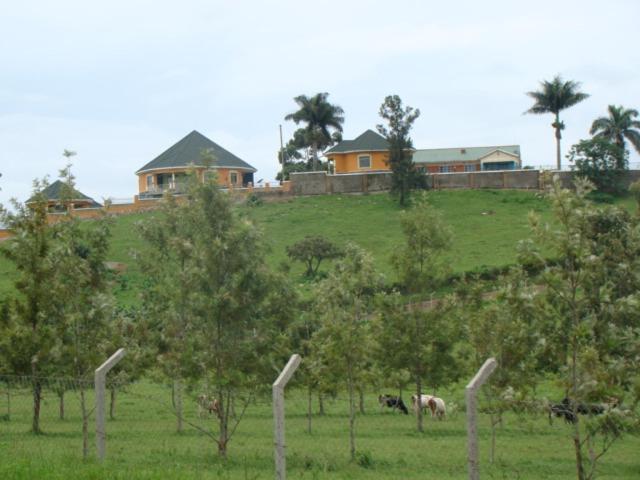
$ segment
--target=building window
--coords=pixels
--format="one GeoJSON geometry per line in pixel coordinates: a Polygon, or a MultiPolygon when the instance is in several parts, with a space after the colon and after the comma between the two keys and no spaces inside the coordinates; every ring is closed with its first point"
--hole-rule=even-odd
{"type": "Polygon", "coordinates": [[[465,164],[464,169],[465,172],[473,172],[477,170],[476,165],[474,164],[465,164]]]}
{"type": "Polygon", "coordinates": [[[229,180],[232,185],[236,185],[238,182],[238,176],[237,172],[230,172],[229,176],[229,180]]]}
{"type": "Polygon", "coordinates": [[[146,181],[147,191],[151,190],[153,186],[153,175],[147,175],[146,177],[146,181]]]}
{"type": "Polygon", "coordinates": [[[449,165],[443,165],[439,166],[439,172],[442,173],[448,173],[453,172],[453,166],[449,165]]]}
{"type": "Polygon", "coordinates": [[[370,155],[362,155],[358,156],[358,168],[361,169],[366,169],[371,168],[371,159],[370,155]]]}

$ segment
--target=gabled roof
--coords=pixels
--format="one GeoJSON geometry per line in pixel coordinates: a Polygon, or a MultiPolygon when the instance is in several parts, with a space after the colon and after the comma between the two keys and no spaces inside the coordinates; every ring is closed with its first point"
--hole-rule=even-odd
{"type": "Polygon", "coordinates": [[[182,139],[162,153],[154,159],[139,169],[135,174],[158,169],[194,166],[203,166],[202,155],[203,151],[210,150],[214,157],[212,168],[237,168],[249,170],[255,172],[255,168],[198,132],[194,130],[182,139]]]}
{"type": "Polygon", "coordinates": [[[353,140],[344,140],[325,152],[325,156],[330,154],[339,153],[359,152],[378,151],[385,151],[389,150],[389,145],[386,139],[377,133],[369,129],[355,139],[353,140]]]}
{"type": "Polygon", "coordinates": [[[414,163],[442,163],[458,161],[476,161],[496,151],[501,151],[510,155],[520,158],[520,145],[509,145],[507,146],[468,147],[457,148],[421,149],[414,151],[413,158],[414,163]]]}
{"type": "MultiPolygon", "coordinates": [[[[50,201],[57,201],[61,200],[62,190],[65,184],[61,180],[57,180],[45,188],[42,192],[45,197],[50,201]]],[[[70,200],[75,202],[80,201],[86,201],[90,203],[90,207],[94,207],[97,208],[102,206],[90,197],[74,189],[72,197],[70,200]]],[[[31,203],[35,201],[35,197],[31,197],[26,203],[31,203]]]]}

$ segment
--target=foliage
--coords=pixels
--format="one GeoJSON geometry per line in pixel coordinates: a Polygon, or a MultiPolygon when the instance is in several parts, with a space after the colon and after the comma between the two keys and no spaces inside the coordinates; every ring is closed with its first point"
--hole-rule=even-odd
{"type": "Polygon", "coordinates": [[[411,209],[401,214],[400,223],[405,242],[402,246],[397,249],[392,256],[392,264],[406,291],[413,293],[425,292],[434,289],[441,278],[447,270],[443,255],[450,247],[452,239],[452,234],[448,226],[443,222],[441,214],[430,204],[426,195],[422,195],[419,199],[415,201],[411,209]]]}
{"type": "Polygon", "coordinates": [[[560,143],[562,136],[561,132],[565,127],[564,122],[560,122],[559,112],[566,109],[588,98],[588,94],[579,91],[581,84],[577,82],[569,80],[564,82],[560,75],[556,75],[551,81],[544,81],[540,82],[540,90],[527,92],[527,95],[533,99],[536,103],[525,113],[540,114],[552,113],[555,117],[552,127],[554,127],[557,147],[557,169],[561,171],[561,154],[560,143]]]}
{"type": "Polygon", "coordinates": [[[569,160],[575,165],[574,176],[584,177],[593,183],[599,191],[607,193],[620,193],[623,188],[621,182],[624,175],[628,168],[628,155],[623,148],[602,138],[595,137],[591,139],[581,141],[572,147],[568,156],[569,160]]]}
{"type": "Polygon", "coordinates": [[[385,137],[389,144],[389,153],[388,164],[392,172],[392,193],[399,195],[399,204],[404,206],[408,195],[418,176],[412,157],[412,149],[413,145],[409,133],[415,121],[420,116],[420,111],[409,106],[403,107],[402,101],[398,95],[392,95],[386,97],[379,111],[379,115],[387,122],[388,126],[377,125],[378,132],[385,137]]]}
{"type": "MultiPolygon", "coordinates": [[[[545,336],[547,361],[558,366],[563,386],[572,408],[583,402],[602,402],[610,395],[634,405],[638,402],[638,368],[640,345],[640,310],[638,306],[640,287],[640,229],[637,221],[626,212],[613,207],[598,210],[584,198],[592,187],[585,181],[576,181],[576,193],[563,189],[556,177],[550,195],[557,226],[551,227],[532,214],[531,221],[537,240],[522,250],[522,256],[542,259],[541,248],[560,261],[546,268],[540,279],[543,288],[536,311],[540,329],[545,336]]],[[[637,424],[636,413],[613,408],[597,419],[587,419],[584,429],[580,417],[573,427],[573,442],[579,480],[594,478],[598,462],[615,441],[637,424]]]]}
{"type": "Polygon", "coordinates": [[[345,249],[345,257],[336,264],[335,270],[319,285],[315,311],[320,319],[320,325],[313,337],[313,343],[318,350],[317,354],[322,365],[329,366],[336,376],[346,383],[349,397],[350,458],[355,461],[356,450],[355,441],[355,390],[364,384],[368,367],[371,362],[369,310],[376,292],[382,285],[382,279],[375,271],[371,257],[362,249],[352,244],[348,244],[345,249]]]}
{"type": "Polygon", "coordinates": [[[323,236],[308,236],[300,241],[286,248],[287,254],[290,259],[302,262],[306,265],[305,275],[308,277],[316,277],[320,265],[323,260],[331,260],[339,258],[343,256],[343,251],[335,244],[323,236]]]}
{"type": "Polygon", "coordinates": [[[235,416],[231,407],[235,401],[243,402],[245,408],[251,397],[238,395],[243,388],[252,393],[264,380],[264,373],[272,363],[280,365],[273,356],[281,354],[274,345],[287,327],[295,303],[284,279],[271,273],[264,263],[264,247],[260,231],[250,222],[237,216],[227,195],[220,191],[214,179],[201,184],[192,172],[188,197],[178,204],[171,196],[164,199],[162,211],[144,226],[143,233],[151,248],[142,259],[143,269],[152,281],[147,290],[146,307],[157,312],[161,364],[168,376],[208,385],[219,404],[218,431],[214,438],[220,456],[226,456],[228,443],[243,415],[235,416]]]}
{"type": "Polygon", "coordinates": [[[286,116],[284,120],[293,120],[297,125],[301,123],[306,124],[304,128],[295,132],[292,146],[310,148],[314,171],[318,169],[318,151],[332,144],[341,138],[332,135],[332,131],[337,132],[342,132],[342,125],[344,121],[344,112],[341,107],[328,102],[329,93],[323,92],[310,97],[301,94],[293,99],[300,109],[286,116]]]}
{"type": "Polygon", "coordinates": [[[638,115],[638,111],[634,109],[626,109],[621,106],[609,105],[608,108],[609,117],[600,117],[593,121],[590,131],[590,135],[595,135],[595,137],[604,139],[619,146],[622,150],[626,150],[625,140],[629,140],[637,152],[640,153],[640,121],[634,120],[638,115]]]}

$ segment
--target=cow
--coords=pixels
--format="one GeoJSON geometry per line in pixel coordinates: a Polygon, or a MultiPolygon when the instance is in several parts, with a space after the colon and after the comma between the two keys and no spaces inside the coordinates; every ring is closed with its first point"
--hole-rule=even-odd
{"type": "Polygon", "coordinates": [[[559,403],[549,403],[549,422],[552,423],[552,415],[559,417],[563,417],[566,423],[574,424],[578,420],[577,415],[601,415],[608,409],[618,407],[619,403],[618,399],[611,397],[606,404],[576,402],[573,404],[567,396],[559,403]]]}
{"type": "Polygon", "coordinates": [[[428,400],[428,404],[430,411],[431,409],[431,414],[432,418],[436,418],[441,421],[446,415],[446,406],[444,400],[438,397],[433,397],[428,400]]]}
{"type": "Polygon", "coordinates": [[[203,419],[207,414],[211,414],[215,413],[217,417],[220,415],[219,402],[215,397],[210,396],[206,394],[201,394],[197,396],[198,412],[198,416],[203,419]]]}
{"type": "Polygon", "coordinates": [[[421,394],[420,402],[418,402],[418,397],[414,394],[411,398],[412,402],[412,406],[413,410],[417,413],[418,412],[418,408],[422,409],[425,412],[428,407],[428,403],[432,396],[430,395],[425,394],[421,394]]]}
{"type": "Polygon", "coordinates": [[[406,415],[408,414],[408,410],[401,397],[385,394],[387,395],[381,395],[378,397],[378,401],[381,407],[388,407],[394,409],[398,409],[406,415]]]}

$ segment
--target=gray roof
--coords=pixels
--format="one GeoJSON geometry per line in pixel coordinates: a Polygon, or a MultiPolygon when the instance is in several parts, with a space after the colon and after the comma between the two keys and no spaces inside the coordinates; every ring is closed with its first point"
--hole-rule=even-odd
{"type": "Polygon", "coordinates": [[[369,129],[355,139],[353,140],[344,140],[325,152],[325,156],[334,153],[339,153],[375,151],[385,151],[389,150],[389,145],[386,139],[377,133],[369,129]]]}
{"type": "Polygon", "coordinates": [[[520,158],[520,145],[508,145],[506,146],[467,147],[457,148],[421,149],[415,150],[413,156],[414,163],[442,163],[460,161],[476,161],[497,150],[502,151],[520,158]]]}
{"type": "Polygon", "coordinates": [[[255,172],[255,168],[198,132],[194,130],[182,139],[162,153],[154,159],[139,169],[136,174],[146,171],[158,169],[194,166],[203,166],[202,155],[203,151],[210,150],[214,157],[212,168],[235,168],[249,170],[255,172]]]}
{"type": "MultiPolygon", "coordinates": [[[[57,201],[61,199],[61,195],[64,184],[61,180],[57,180],[45,188],[42,192],[45,197],[50,201],[57,201]]],[[[73,196],[72,201],[86,201],[90,202],[90,207],[101,207],[101,205],[93,199],[75,189],[73,191],[73,196]]],[[[36,200],[33,196],[25,203],[30,203],[36,200]]]]}

